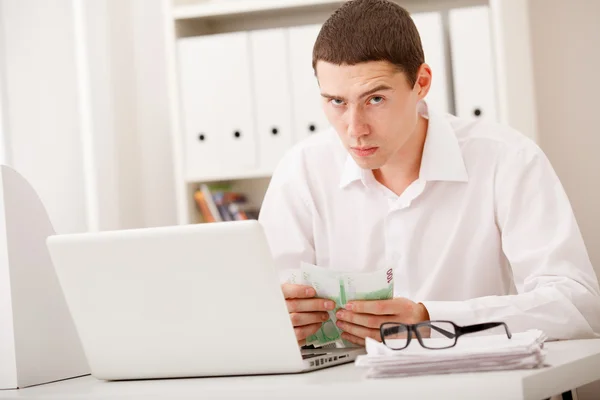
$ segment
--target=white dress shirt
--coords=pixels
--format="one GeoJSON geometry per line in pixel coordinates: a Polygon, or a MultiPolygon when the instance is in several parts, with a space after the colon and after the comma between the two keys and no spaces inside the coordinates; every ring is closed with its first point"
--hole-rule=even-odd
{"type": "Polygon", "coordinates": [[[298,268],[302,261],[337,270],[365,271],[394,267],[394,297],[404,297],[425,304],[432,320],[451,320],[460,325],[504,320],[513,332],[536,328],[543,330],[552,339],[592,337],[600,336],[600,289],[569,201],[548,159],[533,141],[510,128],[483,120],[472,121],[433,112],[423,102],[420,113],[429,120],[419,177],[399,196],[375,180],[371,170],[362,170],[343,147],[334,130],[322,132],[298,144],[285,155],[273,175],[262,205],[259,220],[263,225],[278,269],[298,268]]]}

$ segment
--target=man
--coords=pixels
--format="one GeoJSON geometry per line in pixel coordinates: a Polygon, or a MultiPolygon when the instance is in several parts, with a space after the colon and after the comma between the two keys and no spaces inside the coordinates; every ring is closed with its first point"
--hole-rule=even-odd
{"type": "MultiPolygon", "coordinates": [[[[419,35],[409,14],[401,7],[386,0],[355,0],[344,4],[324,24],[313,49],[313,65],[323,99],[323,109],[333,129],[317,135],[294,147],[283,159],[272,177],[260,214],[274,257],[281,268],[298,268],[302,261],[337,270],[371,271],[390,266],[394,268],[394,300],[352,302],[336,315],[345,340],[364,346],[366,336],[380,340],[378,328],[385,321],[412,323],[428,320],[451,320],[460,325],[503,320],[513,332],[535,328],[543,330],[551,339],[592,337],[600,335],[600,289],[568,199],[545,154],[529,139],[508,127],[481,120],[469,121],[436,112],[424,101],[432,82],[432,72],[424,59],[419,35]]],[[[299,344],[316,331],[335,305],[330,301],[314,298],[316,292],[308,286],[282,285],[299,344]]]]}

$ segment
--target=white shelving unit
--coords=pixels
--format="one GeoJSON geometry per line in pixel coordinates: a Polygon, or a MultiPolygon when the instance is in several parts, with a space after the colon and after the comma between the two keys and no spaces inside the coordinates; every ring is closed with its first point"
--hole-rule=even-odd
{"type": "Polygon", "coordinates": [[[283,1],[269,0],[251,0],[247,1],[233,0],[210,0],[201,2],[175,5],[173,9],[172,15],[175,20],[194,19],[200,19],[204,18],[237,16],[254,13],[262,13],[276,11],[294,12],[300,9],[315,9],[321,6],[329,7],[338,5],[344,2],[343,0],[287,0],[283,1]]]}
{"type": "MultiPolygon", "coordinates": [[[[252,204],[259,206],[269,182],[270,170],[241,170],[237,173],[224,175],[206,174],[196,174],[192,177],[184,171],[185,144],[181,108],[181,84],[178,74],[177,41],[182,38],[239,31],[250,31],[260,29],[290,27],[323,23],[345,0],[163,0],[163,13],[166,19],[167,80],[169,88],[170,119],[175,167],[175,181],[177,193],[178,223],[185,224],[198,222],[198,213],[193,194],[200,182],[227,181],[232,183],[235,189],[244,190],[252,204]]],[[[528,8],[526,0],[395,0],[412,13],[432,11],[446,11],[456,8],[480,5],[488,5],[492,34],[492,51],[493,55],[498,118],[536,140],[536,126],[531,54],[529,41],[528,8]]]]}

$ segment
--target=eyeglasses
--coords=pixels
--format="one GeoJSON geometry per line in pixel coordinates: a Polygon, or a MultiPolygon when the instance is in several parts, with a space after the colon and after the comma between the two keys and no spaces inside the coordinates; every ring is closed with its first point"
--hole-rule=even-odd
{"type": "Polygon", "coordinates": [[[390,322],[380,325],[380,333],[383,343],[389,348],[393,350],[401,350],[407,347],[410,343],[412,338],[416,337],[421,346],[428,349],[443,349],[450,348],[455,346],[459,337],[466,334],[478,332],[500,326],[503,326],[509,339],[513,336],[504,322],[493,322],[464,326],[460,326],[450,321],[438,321],[426,321],[415,324],[406,324],[390,322]]]}

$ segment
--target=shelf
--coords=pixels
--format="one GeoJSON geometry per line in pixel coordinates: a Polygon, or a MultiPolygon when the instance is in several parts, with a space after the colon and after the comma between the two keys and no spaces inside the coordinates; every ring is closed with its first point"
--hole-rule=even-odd
{"type": "Polygon", "coordinates": [[[237,15],[266,12],[293,11],[296,9],[309,8],[321,6],[335,6],[344,3],[346,0],[208,0],[200,3],[179,5],[174,7],[172,15],[175,20],[196,19],[237,15]]]}
{"type": "Polygon", "coordinates": [[[272,171],[250,170],[246,171],[233,174],[206,175],[204,176],[186,176],[186,183],[192,183],[205,182],[203,183],[222,181],[228,181],[245,179],[249,179],[270,178],[272,174],[272,171]]]}
{"type": "MultiPolygon", "coordinates": [[[[236,17],[253,14],[292,14],[297,11],[313,10],[311,11],[326,10],[332,11],[348,0],[195,0],[188,0],[183,3],[174,5],[172,9],[172,16],[174,20],[206,20],[227,17],[236,17]]],[[[484,4],[488,4],[490,0],[394,0],[412,12],[450,8],[460,6],[468,6],[484,4]]]]}

